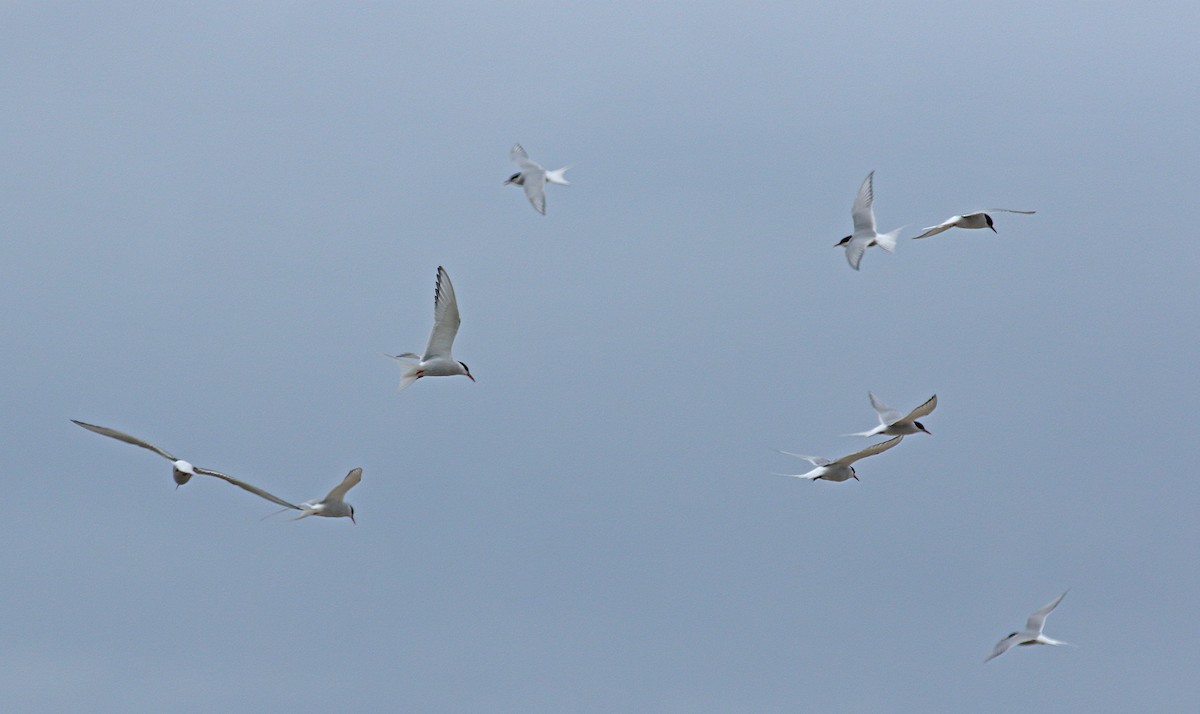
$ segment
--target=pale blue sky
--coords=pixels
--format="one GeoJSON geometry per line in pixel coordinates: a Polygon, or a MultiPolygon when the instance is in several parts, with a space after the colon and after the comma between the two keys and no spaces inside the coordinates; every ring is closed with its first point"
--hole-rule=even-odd
{"type": "Polygon", "coordinates": [[[0,230],[0,341],[6,548],[0,550],[0,693],[19,711],[819,712],[1010,710],[1021,702],[1061,712],[1198,709],[1194,646],[1200,621],[1194,438],[1200,252],[1187,224],[1197,188],[1195,5],[1141,7],[1040,3],[801,6],[793,3],[653,5],[618,3],[315,4],[9,3],[0,8],[0,230]],[[356,465],[364,479],[349,495],[359,520],[260,521],[272,505],[208,478],[174,491],[166,461],[73,427],[71,418],[117,427],[295,500],[321,496],[356,465]],[[808,467],[772,449],[841,456],[869,442],[839,435],[873,426],[868,389],[902,410],[939,394],[929,430],[860,465],[861,483],[808,483],[769,475],[808,467]],[[380,353],[421,349],[429,333],[436,266],[451,272],[464,321],[454,350],[478,379],[426,379],[397,395],[398,367],[380,353]],[[833,244],[849,231],[853,193],[872,169],[880,229],[908,225],[895,256],[871,248],[856,274],[833,244]],[[573,164],[570,187],[550,186],[544,218],[505,180],[513,141],[548,167],[573,164]],[[1080,647],[1020,649],[983,666],[995,641],[1068,586],[1046,632],[1080,647]],[[959,230],[915,243],[907,238],[955,213],[994,206],[1038,210],[1037,216],[997,215],[998,233],[959,230]]]}

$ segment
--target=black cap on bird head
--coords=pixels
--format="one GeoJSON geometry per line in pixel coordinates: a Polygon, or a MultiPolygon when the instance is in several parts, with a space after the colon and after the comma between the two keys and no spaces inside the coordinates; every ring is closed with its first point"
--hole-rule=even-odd
{"type": "Polygon", "coordinates": [[[994,227],[994,222],[990,215],[983,213],[984,217],[988,227],[994,231],[992,232],[998,233],[994,227]]]}
{"type": "Polygon", "coordinates": [[[849,242],[853,236],[849,235],[842,239],[837,243],[836,243],[834,247],[842,246],[849,242]]]}
{"type": "Polygon", "coordinates": [[[916,428],[922,432],[931,435],[931,432],[928,431],[921,422],[913,420],[915,421],[913,423],[916,428]]]}

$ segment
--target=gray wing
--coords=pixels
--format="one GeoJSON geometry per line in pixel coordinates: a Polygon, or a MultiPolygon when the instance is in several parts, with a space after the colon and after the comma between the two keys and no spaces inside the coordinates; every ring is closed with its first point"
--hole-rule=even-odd
{"type": "Polygon", "coordinates": [[[918,239],[927,237],[941,233],[957,225],[958,221],[965,217],[962,215],[955,215],[945,221],[939,225],[925,228],[923,233],[913,238],[918,239]]]}
{"type": "Polygon", "coordinates": [[[72,422],[84,428],[99,434],[152,451],[157,454],[173,462],[178,461],[176,457],[168,452],[154,445],[122,432],[109,428],[86,423],[71,419],[72,422]]]}
{"type": "Polygon", "coordinates": [[[437,282],[435,288],[435,323],[422,361],[437,357],[451,358],[452,345],[461,322],[454,291],[447,272],[443,267],[439,266],[437,274],[437,282]]]}
{"type": "Polygon", "coordinates": [[[881,453],[897,445],[903,438],[901,435],[885,441],[874,444],[856,453],[838,459],[836,463],[840,465],[848,465],[867,457],[881,453]]]}
{"type": "Polygon", "coordinates": [[[904,419],[906,421],[911,421],[928,415],[937,407],[937,396],[935,394],[927,401],[910,412],[904,419]]]}
{"type": "Polygon", "coordinates": [[[867,176],[861,185],[852,208],[852,215],[855,234],[863,233],[876,234],[876,226],[872,208],[873,198],[873,170],[867,176]]]}
{"type": "Polygon", "coordinates": [[[328,493],[323,500],[324,502],[335,501],[343,501],[347,492],[361,481],[362,468],[353,468],[347,475],[342,482],[328,493]]]}
{"type": "Polygon", "coordinates": [[[828,458],[805,455],[782,450],[778,450],[781,454],[790,455],[808,461],[817,467],[830,465],[833,462],[828,458]]]}
{"type": "Polygon", "coordinates": [[[1068,592],[1065,591],[1052,601],[1031,615],[1027,621],[1026,628],[1029,632],[1040,634],[1043,630],[1045,619],[1058,605],[1068,592]]]}
{"type": "Polygon", "coordinates": [[[882,425],[889,425],[900,419],[900,413],[896,410],[889,407],[881,401],[871,392],[869,392],[869,398],[873,408],[876,412],[882,425]]]}
{"type": "Polygon", "coordinates": [[[864,254],[868,246],[869,240],[864,237],[854,237],[846,245],[845,250],[847,261],[853,269],[859,270],[859,265],[864,254]]]}
{"type": "Polygon", "coordinates": [[[534,164],[534,168],[526,168],[523,172],[524,179],[523,188],[526,195],[532,206],[542,215],[546,215],[545,196],[546,173],[541,167],[534,164]]]}
{"type": "Polygon", "coordinates": [[[242,489],[288,509],[303,510],[301,507],[286,501],[266,491],[246,483],[222,473],[211,470],[196,467],[195,470],[198,473],[212,476],[218,478],[242,489]]]}
{"type": "Polygon", "coordinates": [[[526,151],[519,143],[515,143],[510,151],[510,160],[515,163],[520,164],[522,160],[528,160],[528,155],[526,151]]]}
{"type": "Polygon", "coordinates": [[[995,208],[989,208],[982,212],[1005,212],[1029,215],[1035,214],[1037,211],[1027,211],[1011,209],[995,208]]]}
{"type": "Polygon", "coordinates": [[[986,662],[1004,653],[1016,644],[1020,638],[1020,633],[1013,633],[1000,641],[995,647],[992,652],[984,661],[986,662]]]}

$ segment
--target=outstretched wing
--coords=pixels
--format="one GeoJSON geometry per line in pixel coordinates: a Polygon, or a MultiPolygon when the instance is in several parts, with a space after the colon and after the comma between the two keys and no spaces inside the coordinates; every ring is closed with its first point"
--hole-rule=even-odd
{"type": "Polygon", "coordinates": [[[892,409],[882,402],[871,392],[869,392],[869,398],[873,408],[876,412],[882,425],[889,425],[900,419],[900,413],[896,410],[892,409]]]}
{"type": "Polygon", "coordinates": [[[448,275],[444,268],[439,265],[435,290],[435,323],[422,361],[437,357],[451,358],[452,345],[461,321],[453,288],[448,275]]]}
{"type": "Polygon", "coordinates": [[[324,502],[339,501],[344,500],[347,492],[361,481],[362,468],[353,468],[347,475],[342,482],[328,493],[323,500],[324,502]]]}
{"type": "Polygon", "coordinates": [[[526,195],[531,204],[540,214],[545,215],[546,211],[545,200],[545,194],[546,172],[535,164],[535,168],[527,168],[523,173],[524,179],[523,188],[526,195]]]}
{"type": "Polygon", "coordinates": [[[869,243],[869,239],[864,237],[854,237],[846,244],[845,251],[847,261],[853,269],[858,270],[860,263],[869,243]]]}
{"type": "Polygon", "coordinates": [[[528,154],[524,148],[519,143],[515,143],[510,151],[510,158],[512,162],[519,164],[524,160],[528,160],[529,158],[528,154]]]}
{"type": "Polygon", "coordinates": [[[913,238],[918,239],[927,237],[941,233],[957,225],[958,221],[965,217],[961,215],[955,215],[945,221],[939,225],[925,228],[923,233],[913,238]]]}
{"type": "Polygon", "coordinates": [[[1046,617],[1055,609],[1068,592],[1065,591],[1052,601],[1031,615],[1027,621],[1026,628],[1029,632],[1040,634],[1043,629],[1046,617]]]}
{"type": "Polygon", "coordinates": [[[881,453],[897,445],[903,438],[901,435],[885,441],[874,444],[856,453],[838,459],[835,463],[839,465],[848,465],[867,457],[881,453]]]}
{"type": "Polygon", "coordinates": [[[911,421],[928,415],[937,407],[937,398],[936,394],[925,402],[910,412],[904,419],[906,421],[911,421]]]}
{"type": "Polygon", "coordinates": [[[1020,633],[1013,633],[1000,641],[995,647],[992,652],[984,661],[985,663],[998,656],[1004,653],[1019,642],[1020,637],[1020,633]]]}
{"type": "Polygon", "coordinates": [[[152,451],[157,454],[173,462],[178,461],[176,457],[168,452],[154,445],[114,429],[109,428],[86,423],[71,419],[72,422],[84,428],[99,434],[152,451]]]}
{"type": "Polygon", "coordinates": [[[876,226],[872,208],[873,198],[873,170],[867,176],[861,185],[852,208],[852,215],[855,234],[875,234],[876,226]]]}
{"type": "Polygon", "coordinates": [[[808,461],[814,465],[819,467],[828,465],[832,463],[830,459],[822,457],[812,456],[795,453],[782,450],[778,450],[780,454],[790,455],[808,461]]]}
{"type": "Polygon", "coordinates": [[[995,208],[985,209],[984,213],[985,212],[1004,212],[1015,213],[1020,214],[1031,215],[1036,213],[1036,211],[1026,211],[1011,209],[995,208]]]}
{"type": "Polygon", "coordinates": [[[234,478],[222,473],[211,470],[195,467],[197,473],[213,476],[283,507],[287,509],[302,510],[301,507],[286,501],[264,490],[234,478]]]}

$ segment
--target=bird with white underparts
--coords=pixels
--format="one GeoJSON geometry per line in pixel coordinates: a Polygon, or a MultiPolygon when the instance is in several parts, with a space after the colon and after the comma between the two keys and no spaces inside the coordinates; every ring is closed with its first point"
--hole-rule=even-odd
{"type": "Polygon", "coordinates": [[[937,398],[936,394],[905,416],[880,401],[873,393],[869,392],[869,398],[880,422],[879,426],[867,431],[849,434],[849,436],[873,436],[878,435],[901,436],[921,432],[931,434],[918,419],[931,413],[937,407],[937,398]]]}
{"type": "Polygon", "coordinates": [[[860,263],[867,248],[876,245],[893,254],[896,246],[896,239],[903,228],[899,228],[887,233],[881,234],[876,231],[876,225],[873,209],[873,170],[867,176],[861,185],[852,207],[852,213],[854,232],[840,240],[834,247],[844,246],[847,261],[853,269],[858,270],[860,263]]]}
{"type": "Polygon", "coordinates": [[[149,450],[172,462],[173,469],[172,474],[177,487],[186,484],[195,474],[217,475],[215,472],[193,466],[190,462],[180,459],[163,449],[147,442],[115,429],[91,424],[72,419],[71,421],[79,426],[99,434],[149,450]]]}
{"type": "Polygon", "coordinates": [[[867,457],[879,454],[897,445],[904,437],[898,436],[889,440],[874,444],[862,450],[835,460],[783,451],[780,452],[806,460],[817,467],[810,471],[802,474],[777,474],[791,477],[812,480],[825,480],[837,482],[842,482],[852,478],[859,480],[852,463],[867,457]]]}
{"type": "Polygon", "coordinates": [[[196,474],[212,476],[287,508],[299,508],[294,505],[261,489],[220,472],[209,469],[194,466],[188,462],[178,459],[164,450],[137,438],[114,429],[71,420],[74,423],[86,429],[154,452],[173,462],[173,474],[177,487],[186,483],[196,474]]]}
{"type": "Polygon", "coordinates": [[[989,212],[1003,212],[1030,215],[1035,214],[1035,211],[1025,211],[1009,209],[987,209],[987,210],[953,216],[942,223],[934,226],[924,228],[922,234],[914,237],[914,239],[921,239],[941,233],[955,227],[969,229],[975,229],[990,228],[994,233],[998,233],[994,226],[994,221],[989,212]]]}
{"type": "Polygon", "coordinates": [[[1012,632],[1001,640],[995,647],[992,652],[984,661],[988,661],[1003,654],[1014,646],[1045,645],[1059,646],[1060,645],[1075,646],[1070,643],[1050,638],[1044,635],[1043,631],[1046,618],[1059,604],[1068,592],[1065,591],[1055,599],[1029,616],[1024,630],[1019,632],[1012,632]]]}
{"type": "Polygon", "coordinates": [[[290,520],[297,520],[311,516],[330,517],[347,517],[356,524],[354,507],[344,500],[347,492],[361,481],[362,468],[353,468],[346,476],[340,484],[335,487],[321,500],[305,502],[297,505],[280,500],[275,501],[285,508],[270,515],[274,515],[290,510],[302,511],[299,515],[290,520]]]}
{"type": "Polygon", "coordinates": [[[421,377],[464,375],[475,381],[466,364],[452,358],[452,346],[461,321],[454,290],[447,272],[439,265],[435,290],[435,323],[423,356],[408,352],[397,355],[385,355],[403,364],[404,370],[397,391],[404,389],[421,377]]]}
{"type": "Polygon", "coordinates": [[[542,215],[546,214],[545,184],[571,185],[565,178],[565,173],[571,166],[549,171],[530,159],[525,149],[517,142],[510,151],[510,159],[518,166],[519,171],[511,176],[505,181],[504,185],[515,184],[523,187],[525,193],[532,206],[542,215]]]}

